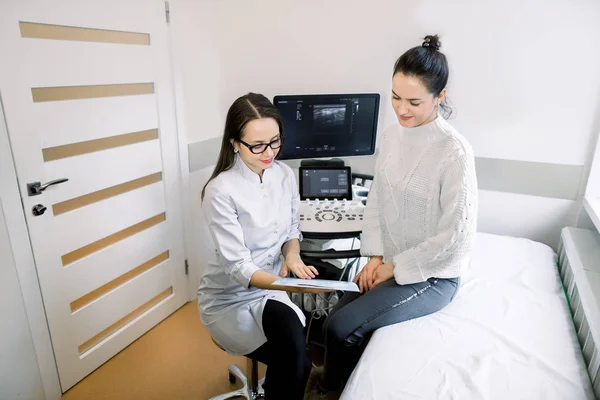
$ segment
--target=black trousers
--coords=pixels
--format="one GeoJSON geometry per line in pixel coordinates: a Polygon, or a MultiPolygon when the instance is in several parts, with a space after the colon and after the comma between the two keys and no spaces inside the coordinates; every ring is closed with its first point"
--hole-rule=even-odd
{"type": "Polygon", "coordinates": [[[257,360],[267,365],[265,381],[265,400],[303,400],[304,391],[312,365],[306,346],[304,329],[295,311],[285,304],[275,300],[268,300],[264,309],[262,323],[267,342],[247,356],[257,360]]]}

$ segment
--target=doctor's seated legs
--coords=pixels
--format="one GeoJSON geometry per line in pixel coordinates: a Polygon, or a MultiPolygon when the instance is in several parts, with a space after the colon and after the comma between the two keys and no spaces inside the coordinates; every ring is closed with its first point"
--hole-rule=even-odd
{"type": "Polygon", "coordinates": [[[291,400],[302,399],[305,387],[312,365],[305,343],[304,329],[295,311],[285,304],[275,300],[268,300],[264,308],[262,325],[268,342],[247,356],[260,361],[267,365],[265,384],[266,400],[291,400]]]}
{"type": "Polygon", "coordinates": [[[285,304],[275,300],[268,300],[265,305],[262,316],[262,324],[267,342],[251,353],[246,355],[248,359],[247,377],[234,365],[230,367],[230,379],[236,377],[242,381],[243,385],[241,389],[216,397],[210,400],[223,400],[242,395],[250,400],[255,400],[264,388],[265,400],[298,400],[303,398],[305,386],[312,366],[311,360],[306,347],[304,329],[295,311],[285,304]],[[257,382],[257,360],[267,365],[266,375],[264,381],[264,386],[257,382]]]}

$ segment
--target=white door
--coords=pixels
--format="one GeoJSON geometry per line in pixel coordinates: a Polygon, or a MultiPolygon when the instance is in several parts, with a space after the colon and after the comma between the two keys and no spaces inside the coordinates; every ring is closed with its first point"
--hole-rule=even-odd
{"type": "Polygon", "coordinates": [[[188,301],[183,250],[183,234],[173,87],[171,78],[165,3],[157,0],[59,0],[17,0],[0,3],[0,89],[22,197],[62,387],[65,391],[188,301]],[[50,186],[38,195],[28,195],[28,183],[46,183],[58,179],[69,179],[63,183],[50,186]],[[35,205],[47,208],[43,215],[33,215],[35,205]]]}

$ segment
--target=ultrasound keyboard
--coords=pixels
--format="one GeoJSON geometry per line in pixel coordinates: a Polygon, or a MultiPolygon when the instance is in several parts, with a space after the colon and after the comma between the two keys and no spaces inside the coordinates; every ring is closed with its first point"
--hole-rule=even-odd
{"type": "Polygon", "coordinates": [[[300,231],[308,233],[341,233],[354,232],[358,233],[362,231],[363,218],[365,205],[359,200],[355,201],[343,200],[302,200],[299,212],[300,231]]]}

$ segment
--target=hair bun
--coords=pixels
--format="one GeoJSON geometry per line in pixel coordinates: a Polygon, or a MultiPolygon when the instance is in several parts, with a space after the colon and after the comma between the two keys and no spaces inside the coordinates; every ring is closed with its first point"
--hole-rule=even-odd
{"type": "Polygon", "coordinates": [[[436,51],[440,51],[439,50],[441,46],[438,35],[428,35],[424,38],[424,42],[422,44],[423,47],[428,48],[432,48],[436,51]]]}

